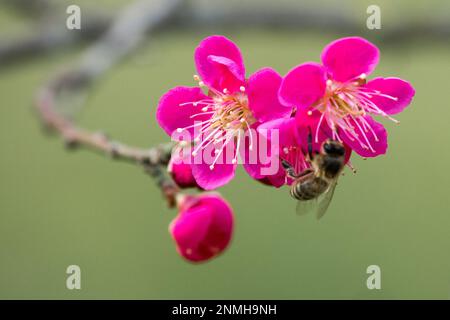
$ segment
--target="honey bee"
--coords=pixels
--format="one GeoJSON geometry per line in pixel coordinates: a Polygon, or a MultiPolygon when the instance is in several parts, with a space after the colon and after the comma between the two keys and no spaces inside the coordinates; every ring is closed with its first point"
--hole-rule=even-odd
{"type": "Polygon", "coordinates": [[[313,154],[312,149],[311,134],[308,138],[308,152],[307,159],[311,167],[298,174],[295,171],[291,165],[286,161],[282,159],[282,165],[288,176],[295,180],[292,184],[290,192],[291,196],[298,201],[296,210],[299,215],[305,214],[315,207],[316,207],[317,218],[320,219],[325,213],[328,208],[334,194],[338,179],[345,165],[345,149],[342,143],[338,141],[328,139],[322,143],[320,151],[313,154]]]}

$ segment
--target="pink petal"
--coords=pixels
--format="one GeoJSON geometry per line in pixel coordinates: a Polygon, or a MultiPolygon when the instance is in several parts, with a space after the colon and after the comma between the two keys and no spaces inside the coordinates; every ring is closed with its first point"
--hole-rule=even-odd
{"type": "Polygon", "coordinates": [[[323,64],[326,68],[330,78],[340,82],[345,82],[355,78],[364,73],[367,75],[371,73],[379,62],[379,51],[377,47],[370,42],[360,37],[349,37],[339,39],[332,42],[325,47],[322,53],[322,60],[323,64]]]}
{"type": "Polygon", "coordinates": [[[292,111],[292,107],[286,107],[279,102],[278,96],[278,92],[282,79],[282,77],[274,70],[270,68],[264,68],[251,75],[248,81],[248,87],[247,91],[248,95],[249,105],[254,117],[259,121],[263,122],[283,117],[286,117],[290,115],[292,111]]]}
{"type": "Polygon", "coordinates": [[[191,149],[175,148],[172,152],[171,158],[168,164],[167,168],[172,178],[180,188],[188,188],[199,187],[192,173],[191,161],[190,160],[191,157],[188,153],[191,149]]]}
{"type": "Polygon", "coordinates": [[[295,133],[295,118],[281,118],[275,120],[269,121],[259,125],[257,129],[259,134],[263,136],[267,139],[271,140],[271,144],[275,145],[279,153],[281,153],[283,148],[293,146],[297,144],[297,137],[295,133]],[[277,137],[277,141],[273,141],[275,137],[277,137]],[[277,135],[275,136],[275,132],[277,135]]]}
{"type": "MultiPolygon", "coordinates": [[[[161,128],[170,136],[179,128],[184,128],[193,125],[195,121],[206,121],[210,116],[206,115],[202,115],[191,118],[192,114],[202,113],[201,109],[202,105],[195,106],[191,103],[205,99],[210,99],[205,95],[204,95],[199,87],[187,87],[179,86],[170,90],[160,98],[156,114],[156,118],[161,128]],[[189,103],[185,105],[179,105],[184,103],[189,103]]],[[[192,139],[195,130],[192,128],[187,130],[192,139]]]]}
{"type": "Polygon", "coordinates": [[[379,123],[374,120],[369,116],[362,117],[356,118],[358,122],[354,122],[356,121],[351,119],[349,121],[354,128],[359,140],[367,146],[363,147],[361,143],[350,134],[343,130],[339,131],[339,134],[343,141],[354,151],[363,157],[375,157],[382,154],[385,154],[387,150],[387,133],[383,125],[379,123]],[[362,119],[359,118],[364,118],[365,120],[375,133],[372,133],[370,129],[361,131],[359,127],[363,128],[362,123],[362,119]],[[369,143],[373,150],[368,147],[369,143]]]}
{"type": "Polygon", "coordinates": [[[251,130],[247,131],[245,138],[241,140],[240,155],[243,162],[243,167],[251,177],[258,180],[270,175],[276,174],[279,170],[278,150],[274,144],[272,147],[271,141],[266,138],[266,136],[262,135],[255,130],[251,130]],[[250,150],[250,141],[252,143],[252,147],[250,150]],[[250,139],[250,132],[252,135],[252,139],[250,139]]]}
{"type": "Polygon", "coordinates": [[[286,172],[284,168],[282,166],[280,161],[279,170],[277,173],[278,174],[272,175],[267,177],[267,183],[277,188],[279,188],[284,185],[286,184],[286,172]]]}
{"type": "Polygon", "coordinates": [[[199,164],[195,163],[191,165],[192,167],[192,173],[199,186],[205,190],[213,190],[217,188],[222,187],[234,178],[236,168],[236,164],[229,164],[225,163],[221,164],[216,163],[213,169],[210,168],[210,164],[203,162],[199,164]]]}
{"type": "Polygon", "coordinates": [[[300,110],[296,113],[295,120],[296,129],[297,131],[298,143],[306,155],[308,152],[309,144],[308,140],[311,139],[312,151],[315,152],[319,152],[324,141],[331,137],[331,131],[327,124],[325,119],[320,120],[322,113],[316,109],[311,110],[300,110]]]}
{"type": "Polygon", "coordinates": [[[281,164],[280,162],[279,167],[279,169],[277,173],[273,175],[267,176],[264,177],[259,179],[254,179],[257,181],[265,185],[272,186],[276,188],[280,188],[282,186],[286,184],[286,173],[281,164]]]}
{"type": "Polygon", "coordinates": [[[300,108],[304,108],[308,107],[319,99],[324,96],[326,85],[326,81],[324,68],[320,65],[316,63],[311,62],[300,65],[294,68],[283,78],[279,92],[280,102],[287,106],[296,106],[300,108]]]}
{"type": "Polygon", "coordinates": [[[245,69],[242,56],[239,48],[230,40],[223,36],[211,36],[204,39],[195,50],[194,59],[199,75],[204,83],[208,86],[220,91],[226,88],[232,92],[238,91],[240,86],[245,82],[245,69]]]}
{"type": "Polygon", "coordinates": [[[391,77],[389,78],[376,78],[367,83],[365,86],[370,89],[379,91],[382,95],[388,95],[396,99],[396,100],[390,98],[377,95],[373,95],[370,99],[373,103],[386,113],[391,115],[399,113],[409,105],[415,93],[414,89],[409,82],[403,80],[398,78],[391,77]]]}

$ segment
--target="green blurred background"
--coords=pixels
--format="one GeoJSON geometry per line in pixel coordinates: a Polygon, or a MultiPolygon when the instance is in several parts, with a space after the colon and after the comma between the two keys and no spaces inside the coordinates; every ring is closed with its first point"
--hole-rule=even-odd
{"type": "MultiPolygon", "coordinates": [[[[220,257],[202,265],[191,265],[178,257],[167,229],[176,212],[167,209],[152,181],[136,167],[112,161],[86,151],[69,152],[64,149],[60,140],[45,135],[31,105],[34,93],[51,75],[76,61],[85,44],[0,68],[0,298],[123,299],[333,299],[448,299],[450,295],[450,206],[448,165],[450,156],[449,99],[450,44],[447,38],[413,36],[395,41],[380,41],[391,26],[413,27],[417,22],[435,21],[439,16],[449,22],[449,1],[345,1],[341,7],[351,10],[356,24],[360,24],[361,32],[381,48],[381,61],[373,76],[398,76],[411,81],[417,92],[411,107],[398,116],[400,126],[384,121],[389,133],[389,150],[386,156],[364,161],[354,156],[353,161],[359,172],[354,176],[348,169],[342,178],[326,217],[318,223],[313,216],[301,218],[294,214],[295,203],[289,198],[288,189],[273,189],[252,181],[241,168],[235,180],[220,191],[234,207],[236,218],[235,236],[229,249],[220,257]],[[367,4],[378,4],[382,11],[382,30],[368,31],[365,25],[367,4]],[[80,265],[82,274],[82,290],[66,289],[66,267],[72,264],[80,265]],[[371,264],[380,265],[382,274],[382,290],[368,290],[366,268],[371,264]]],[[[305,61],[318,60],[323,46],[335,38],[355,34],[304,28],[211,26],[207,28],[169,28],[158,32],[147,45],[111,71],[94,87],[78,120],[85,128],[105,130],[118,140],[145,147],[167,141],[167,137],[157,125],[154,115],[158,99],[168,89],[177,85],[191,85],[194,71],[193,50],[202,38],[213,33],[223,34],[234,40],[243,52],[249,74],[263,66],[272,66],[284,75],[292,66],[305,61]]],[[[29,19],[0,3],[0,28],[2,35],[18,35],[28,32],[31,25],[29,19]]],[[[231,1],[227,9],[239,10],[241,6],[275,6],[265,1],[231,1]]],[[[96,2],[96,7],[111,11],[119,10],[126,1],[104,1],[96,2]]],[[[331,1],[306,1],[308,5],[327,11],[331,1]]],[[[299,10],[300,1],[283,1],[277,5],[299,10]]],[[[91,1],[69,1],[80,6],[93,6],[91,1]]]]}

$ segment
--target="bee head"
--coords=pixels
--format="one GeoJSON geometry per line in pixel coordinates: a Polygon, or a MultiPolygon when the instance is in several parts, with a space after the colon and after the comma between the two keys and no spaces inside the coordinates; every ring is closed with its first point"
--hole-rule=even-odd
{"type": "Polygon", "coordinates": [[[323,150],[327,155],[334,156],[344,156],[345,154],[345,150],[344,146],[340,142],[333,140],[328,140],[323,143],[323,150]]]}

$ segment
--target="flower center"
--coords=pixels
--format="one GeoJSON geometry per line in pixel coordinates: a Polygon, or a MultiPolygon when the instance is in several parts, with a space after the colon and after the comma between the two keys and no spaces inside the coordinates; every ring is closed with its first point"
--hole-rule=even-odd
{"type": "MultiPolygon", "coordinates": [[[[231,142],[236,143],[236,149],[234,150],[239,150],[241,141],[244,137],[245,132],[256,121],[248,105],[248,98],[245,87],[241,86],[240,91],[232,93],[225,89],[221,92],[213,88],[207,88],[209,93],[209,98],[198,101],[184,103],[181,105],[187,105],[202,106],[201,112],[190,116],[193,120],[200,115],[207,116],[207,120],[198,121],[190,127],[176,129],[180,132],[186,129],[194,127],[198,129],[194,138],[196,144],[192,155],[195,156],[202,150],[213,144],[214,148],[215,158],[213,162],[210,166],[211,170],[213,169],[215,164],[223,152],[226,145],[231,142]]],[[[199,86],[205,87],[204,83],[197,76],[193,76],[195,80],[199,81],[199,86]]],[[[237,163],[238,152],[236,151],[232,163],[237,163]]],[[[250,134],[250,150],[252,147],[252,139],[250,134]]]]}
{"type": "Polygon", "coordinates": [[[358,91],[360,85],[365,83],[365,77],[358,79],[359,81],[344,83],[335,82],[331,80],[327,80],[327,85],[326,92],[320,107],[319,110],[323,112],[328,110],[330,112],[335,116],[341,118],[348,116],[365,116],[366,111],[361,103],[361,100],[358,91]]]}
{"type": "Polygon", "coordinates": [[[210,106],[203,108],[205,111],[210,110],[214,111],[211,118],[211,129],[219,128],[221,130],[245,130],[256,121],[253,116],[248,106],[248,100],[247,95],[243,92],[239,92],[232,95],[228,94],[218,94],[213,92],[212,102],[210,106]]]}
{"type": "Polygon", "coordinates": [[[396,101],[397,98],[383,93],[365,86],[366,82],[366,74],[361,75],[349,81],[342,83],[328,79],[326,83],[326,91],[324,96],[315,107],[319,110],[322,114],[317,127],[315,137],[316,143],[318,139],[318,132],[324,119],[328,123],[332,130],[332,139],[343,142],[339,135],[337,128],[344,130],[351,140],[357,140],[364,149],[374,150],[368,138],[368,134],[372,134],[376,142],[378,138],[375,132],[368,122],[365,117],[368,114],[380,115],[398,123],[398,121],[394,119],[387,114],[372,101],[372,97],[377,96],[396,101]]]}

